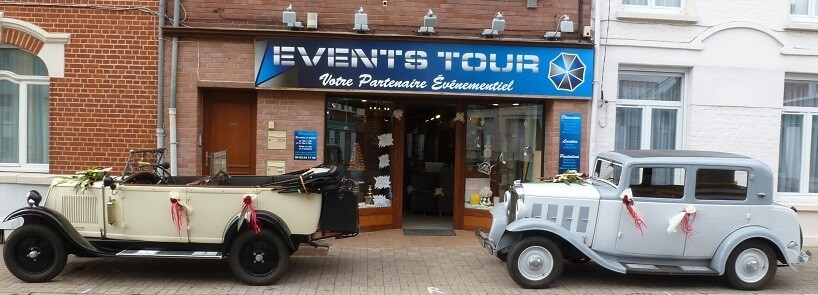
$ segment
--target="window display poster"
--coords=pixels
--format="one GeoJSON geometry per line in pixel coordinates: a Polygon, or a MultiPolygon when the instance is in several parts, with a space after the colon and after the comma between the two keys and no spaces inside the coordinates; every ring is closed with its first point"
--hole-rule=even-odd
{"type": "Polygon", "coordinates": [[[580,166],[580,162],[582,118],[582,114],[578,113],[560,113],[560,127],[558,173],[563,173],[568,170],[574,170],[579,171],[580,166]]]}
{"type": "Polygon", "coordinates": [[[318,132],[313,130],[298,130],[294,132],[294,160],[317,160],[317,152],[318,132]]]}

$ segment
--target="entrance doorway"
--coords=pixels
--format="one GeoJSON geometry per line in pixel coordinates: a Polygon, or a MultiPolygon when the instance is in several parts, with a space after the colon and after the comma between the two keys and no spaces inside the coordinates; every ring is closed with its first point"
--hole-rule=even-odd
{"type": "Polygon", "coordinates": [[[405,107],[404,115],[405,119],[404,132],[405,137],[403,182],[406,186],[403,201],[402,229],[452,229],[455,200],[455,158],[463,155],[457,155],[455,146],[456,134],[454,117],[455,119],[457,109],[455,105],[436,104],[432,106],[426,105],[414,105],[410,104],[405,107]]]}
{"type": "Polygon", "coordinates": [[[202,147],[202,175],[209,175],[209,155],[214,152],[227,150],[228,160],[228,173],[232,175],[255,175],[256,113],[256,92],[252,90],[205,89],[203,93],[203,124],[202,147]]]}

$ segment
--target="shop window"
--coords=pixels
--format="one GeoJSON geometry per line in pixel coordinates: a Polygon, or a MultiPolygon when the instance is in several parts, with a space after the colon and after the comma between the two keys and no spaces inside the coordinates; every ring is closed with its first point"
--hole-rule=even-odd
{"type": "Polygon", "coordinates": [[[701,200],[728,200],[741,201],[746,200],[748,189],[748,172],[743,170],[717,169],[699,169],[696,174],[695,198],[701,200]]]}
{"type": "Polygon", "coordinates": [[[636,167],[631,170],[630,181],[630,187],[635,197],[677,199],[681,199],[684,194],[685,169],[681,168],[661,167],[636,167]]]}
{"type": "Polygon", "coordinates": [[[790,3],[790,13],[793,20],[809,21],[818,22],[818,0],[792,0],[790,3]]]}
{"type": "Polygon", "coordinates": [[[49,81],[45,65],[38,57],[24,50],[13,48],[0,48],[0,171],[15,171],[48,172],[49,81]]]}
{"type": "Polygon", "coordinates": [[[538,104],[516,104],[468,105],[466,115],[466,162],[465,207],[471,209],[490,209],[505,192],[514,180],[530,181],[541,176],[543,157],[543,113],[542,106],[538,104]]]}
{"type": "Polygon", "coordinates": [[[342,176],[352,180],[354,184],[352,190],[356,194],[360,208],[392,207],[393,190],[391,184],[394,180],[392,164],[394,160],[393,155],[393,115],[394,105],[390,102],[343,98],[328,98],[326,112],[327,120],[326,135],[327,141],[326,154],[327,163],[338,166],[342,176]]]}
{"type": "Polygon", "coordinates": [[[618,99],[616,111],[615,146],[616,150],[663,149],[678,149],[681,131],[682,85],[682,75],[650,72],[619,72],[619,81],[618,99]]]}
{"type": "Polygon", "coordinates": [[[818,193],[818,80],[789,79],[785,81],[784,104],[781,124],[777,191],[784,193],[818,193]]]}

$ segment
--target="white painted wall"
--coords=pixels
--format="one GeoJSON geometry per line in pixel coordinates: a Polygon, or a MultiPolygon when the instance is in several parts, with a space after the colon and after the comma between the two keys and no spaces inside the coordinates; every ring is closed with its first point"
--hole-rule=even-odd
{"type": "MultiPolygon", "coordinates": [[[[683,105],[683,120],[681,145],[683,149],[724,151],[747,155],[762,160],[777,174],[778,166],[780,126],[785,78],[787,74],[796,73],[818,76],[818,23],[798,23],[790,20],[788,1],[749,0],[735,1],[711,0],[685,0],[683,13],[665,14],[630,10],[622,6],[620,0],[606,1],[597,0],[594,9],[600,9],[600,26],[595,31],[601,38],[596,77],[600,82],[604,100],[598,100],[594,111],[597,119],[593,128],[594,141],[590,149],[591,154],[614,149],[615,116],[618,71],[622,69],[671,70],[685,73],[683,105]]],[[[776,196],[777,201],[798,207],[807,245],[818,246],[818,197],[796,196],[776,196]]]]}

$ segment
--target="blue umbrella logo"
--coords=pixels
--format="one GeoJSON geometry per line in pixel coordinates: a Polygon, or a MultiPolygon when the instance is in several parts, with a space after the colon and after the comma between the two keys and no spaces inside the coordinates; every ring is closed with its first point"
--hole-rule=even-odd
{"type": "Polygon", "coordinates": [[[560,90],[573,91],[584,82],[585,70],[585,65],[576,54],[565,53],[563,52],[550,62],[549,73],[549,79],[556,88],[560,90]]]}

